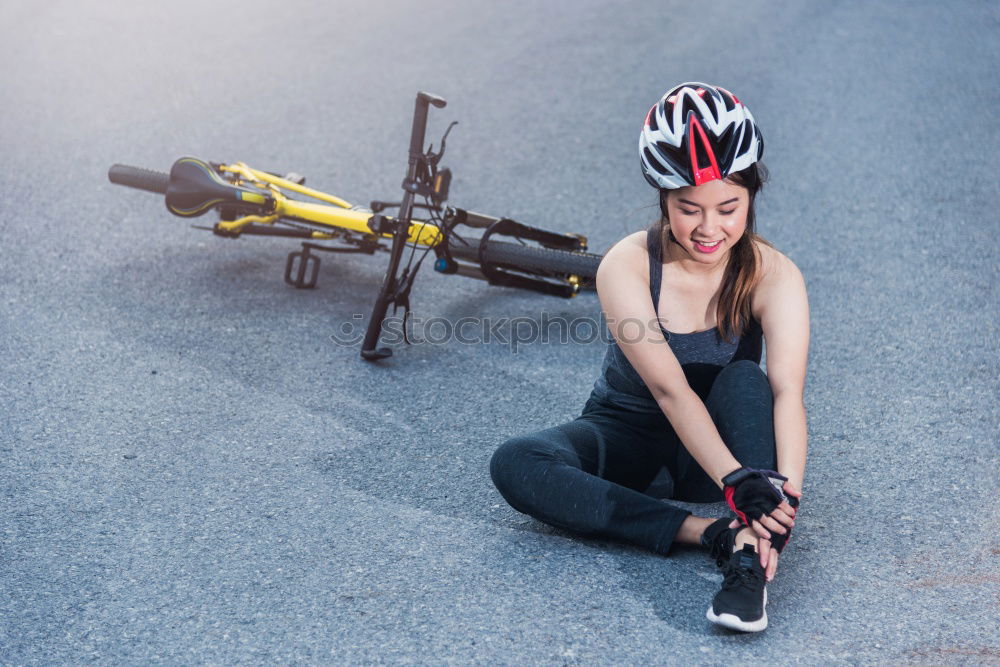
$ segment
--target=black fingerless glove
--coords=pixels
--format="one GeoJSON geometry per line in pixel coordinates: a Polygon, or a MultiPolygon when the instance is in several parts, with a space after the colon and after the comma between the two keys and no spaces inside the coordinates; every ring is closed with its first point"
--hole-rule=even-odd
{"type": "Polygon", "coordinates": [[[770,531],[771,535],[770,537],[771,547],[780,554],[790,538],[792,530],[790,527],[786,527],[787,532],[784,534],[774,533],[770,531]]]}
{"type": "MultiPolygon", "coordinates": [[[[744,525],[750,525],[752,520],[759,520],[764,516],[770,514],[782,501],[786,502],[793,508],[798,506],[798,499],[786,494],[782,487],[788,478],[774,471],[743,467],[726,475],[723,479],[725,497],[728,505],[737,515],[744,525]]],[[[790,528],[786,534],[778,534],[770,531],[772,547],[780,553],[790,537],[790,528]]]]}

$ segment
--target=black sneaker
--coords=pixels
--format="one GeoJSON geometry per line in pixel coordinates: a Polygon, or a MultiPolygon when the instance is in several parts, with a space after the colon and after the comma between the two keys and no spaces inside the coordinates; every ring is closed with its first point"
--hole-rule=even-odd
{"type": "Polygon", "coordinates": [[[729,561],[724,570],[724,579],[721,589],[715,596],[706,616],[712,622],[731,629],[749,632],[763,631],[767,626],[767,618],[765,608],[767,600],[764,569],[760,563],[759,557],[751,544],[745,544],[740,551],[733,552],[729,561]]]}
{"type": "Polygon", "coordinates": [[[709,525],[705,530],[701,538],[701,545],[709,550],[711,557],[715,560],[717,567],[722,568],[731,558],[735,545],[736,535],[743,527],[729,528],[732,518],[721,518],[709,525]]]}

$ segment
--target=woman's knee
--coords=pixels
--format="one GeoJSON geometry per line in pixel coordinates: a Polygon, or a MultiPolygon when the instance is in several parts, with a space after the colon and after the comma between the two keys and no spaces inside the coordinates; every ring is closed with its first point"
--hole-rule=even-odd
{"type": "Polygon", "coordinates": [[[766,375],[758,365],[750,360],[740,360],[724,367],[718,374],[706,399],[706,404],[729,404],[730,406],[743,404],[768,405],[773,404],[773,395],[766,375]]]}
{"type": "Polygon", "coordinates": [[[724,441],[740,462],[754,467],[769,466],[773,468],[776,454],[773,426],[773,395],[766,375],[758,365],[749,360],[742,360],[724,367],[719,374],[706,401],[706,405],[724,441]]]}
{"type": "Polygon", "coordinates": [[[519,436],[507,440],[493,452],[490,462],[490,475],[495,486],[506,499],[517,496],[520,489],[525,485],[532,469],[537,466],[556,462],[557,457],[548,443],[541,439],[528,436],[519,436]]]}
{"type": "Polygon", "coordinates": [[[714,383],[713,388],[721,382],[724,384],[736,384],[742,387],[757,385],[770,389],[766,375],[761,367],[756,363],[748,359],[743,359],[727,365],[720,371],[714,383]]]}
{"type": "Polygon", "coordinates": [[[494,485],[503,495],[508,487],[512,469],[516,467],[518,461],[521,457],[519,449],[520,443],[519,439],[511,439],[506,441],[494,451],[489,463],[490,475],[494,485]]]}

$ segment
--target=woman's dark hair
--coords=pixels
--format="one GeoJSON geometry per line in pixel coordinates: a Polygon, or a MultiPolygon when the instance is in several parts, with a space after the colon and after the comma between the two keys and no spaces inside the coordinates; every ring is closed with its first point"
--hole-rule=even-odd
{"type": "MultiPolygon", "coordinates": [[[[723,339],[731,341],[742,337],[752,317],[750,301],[750,295],[762,277],[762,261],[753,241],[758,241],[771,247],[775,246],[755,232],[755,198],[768,178],[767,168],[759,161],[744,169],[729,175],[728,180],[747,189],[750,194],[745,233],[731,250],[725,271],[717,307],[717,331],[723,339]]],[[[665,228],[670,242],[678,243],[669,227],[667,200],[669,189],[660,189],[659,196],[661,215],[657,228],[662,247],[665,228]]]]}

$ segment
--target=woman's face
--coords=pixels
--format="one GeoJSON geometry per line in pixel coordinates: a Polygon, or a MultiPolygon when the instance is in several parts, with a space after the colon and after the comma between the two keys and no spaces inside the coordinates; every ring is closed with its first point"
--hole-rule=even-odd
{"type": "Polygon", "coordinates": [[[668,191],[667,202],[669,225],[674,236],[685,251],[686,256],[678,254],[675,245],[669,252],[683,262],[688,259],[706,267],[724,265],[730,250],[744,234],[749,206],[749,193],[747,189],[727,180],[714,180],[698,186],[692,186],[668,191]]]}

